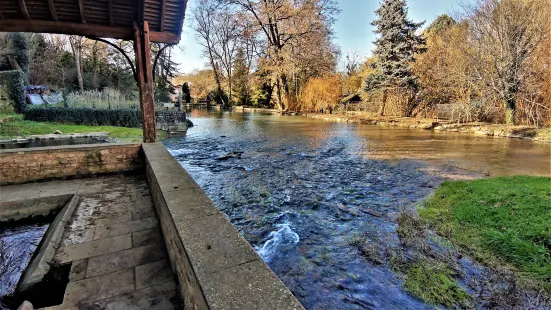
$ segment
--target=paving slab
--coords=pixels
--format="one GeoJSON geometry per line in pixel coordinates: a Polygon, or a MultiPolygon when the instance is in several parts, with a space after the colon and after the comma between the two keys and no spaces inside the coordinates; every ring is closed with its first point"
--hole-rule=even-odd
{"type": "Polygon", "coordinates": [[[133,247],[138,247],[149,244],[163,242],[163,238],[160,229],[156,228],[148,230],[133,233],[132,235],[132,239],[133,247]]]}
{"type": "Polygon", "coordinates": [[[84,302],[80,304],[83,309],[122,310],[126,310],[130,309],[137,310],[162,310],[183,309],[177,293],[175,283],[173,282],[166,282],[159,285],[155,285],[147,288],[135,291],[99,301],[91,303],[84,302]]]}
{"type": "Polygon", "coordinates": [[[174,277],[169,261],[165,259],[163,260],[142,265],[135,267],[136,277],[136,289],[141,289],[152,286],[160,284],[167,282],[174,282],[174,277]]]}
{"type": "Polygon", "coordinates": [[[74,230],[66,229],[64,238],[63,239],[62,245],[65,246],[83,243],[93,241],[94,233],[94,229],[92,226],[91,228],[74,230]]]}
{"type": "Polygon", "coordinates": [[[86,276],[86,271],[88,260],[84,259],[85,260],[81,260],[72,262],[71,269],[69,275],[69,280],[72,281],[76,281],[84,279],[86,276]]]}
{"type": "Polygon", "coordinates": [[[92,257],[101,255],[121,251],[132,247],[131,233],[125,235],[117,236],[83,243],[70,245],[60,248],[60,249],[57,255],[57,259],[61,264],[92,257]]]}
{"type": "Polygon", "coordinates": [[[103,255],[93,257],[88,260],[86,275],[88,277],[92,277],[117,271],[130,268],[141,265],[160,260],[166,257],[166,254],[164,250],[164,244],[159,243],[152,244],[103,255]]]}
{"type": "Polygon", "coordinates": [[[88,302],[100,300],[131,292],[135,289],[134,274],[133,268],[96,277],[88,278],[73,282],[69,282],[66,289],[63,304],[65,306],[78,306],[84,302],[88,302]]]}
{"type": "Polygon", "coordinates": [[[96,226],[95,233],[94,240],[109,238],[110,237],[128,234],[139,231],[147,230],[158,226],[158,222],[156,218],[145,218],[145,219],[130,221],[123,224],[114,224],[103,226],[96,226]]]}
{"type": "Polygon", "coordinates": [[[140,208],[135,210],[131,210],[131,216],[132,220],[138,220],[150,217],[156,217],[156,215],[152,207],[148,208],[140,208]]]}
{"type": "Polygon", "coordinates": [[[100,209],[100,213],[94,216],[96,226],[104,226],[117,224],[121,224],[125,222],[131,221],[133,220],[132,211],[127,209],[112,209],[102,213],[100,209]]]}

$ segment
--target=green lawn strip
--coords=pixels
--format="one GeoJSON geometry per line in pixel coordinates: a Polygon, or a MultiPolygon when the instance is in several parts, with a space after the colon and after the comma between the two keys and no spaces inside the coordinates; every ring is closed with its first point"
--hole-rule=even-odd
{"type": "MultiPolygon", "coordinates": [[[[116,139],[122,142],[138,142],[142,141],[142,129],[138,128],[132,128],[109,126],[100,126],[78,125],[40,122],[20,120],[16,120],[1,125],[0,130],[0,138],[7,138],[21,137],[33,135],[51,134],[58,130],[65,134],[96,132],[107,132],[110,138],[116,139]]],[[[166,138],[166,133],[158,129],[157,134],[159,140],[166,138]]]]}
{"type": "Polygon", "coordinates": [[[424,204],[424,207],[419,209],[419,215],[438,231],[479,261],[490,266],[508,265],[512,268],[523,282],[535,284],[537,288],[544,288],[551,293],[551,179],[547,177],[513,176],[467,181],[445,181],[424,204]]]}

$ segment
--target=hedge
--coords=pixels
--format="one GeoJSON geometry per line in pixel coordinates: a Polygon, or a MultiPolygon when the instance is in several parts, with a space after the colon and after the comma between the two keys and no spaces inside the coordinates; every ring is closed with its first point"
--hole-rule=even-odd
{"type": "Polygon", "coordinates": [[[24,116],[25,120],[29,120],[43,122],[51,122],[69,124],[103,126],[112,126],[136,128],[141,127],[142,119],[141,111],[134,109],[105,109],[83,108],[49,107],[40,106],[42,107],[33,107],[27,108],[24,112],[24,116]]]}
{"type": "Polygon", "coordinates": [[[10,71],[0,71],[0,85],[4,85],[6,87],[8,94],[10,100],[13,104],[16,112],[23,113],[25,109],[26,105],[24,84],[25,76],[23,72],[19,70],[14,70],[10,71]]]}

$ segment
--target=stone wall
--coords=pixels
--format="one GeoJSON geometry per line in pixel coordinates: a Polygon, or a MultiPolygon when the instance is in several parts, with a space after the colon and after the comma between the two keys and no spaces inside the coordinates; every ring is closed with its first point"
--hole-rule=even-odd
{"type": "Polygon", "coordinates": [[[0,185],[24,183],[42,180],[72,178],[98,174],[135,170],[143,166],[143,158],[140,144],[93,144],[89,145],[80,145],[0,150],[0,185]]]}
{"type": "Polygon", "coordinates": [[[150,187],[155,207],[173,270],[177,277],[185,309],[283,309],[304,309],[297,299],[261,259],[256,252],[224,215],[211,201],[190,176],[160,143],[143,144],[146,168],[146,177],[150,187]]]}

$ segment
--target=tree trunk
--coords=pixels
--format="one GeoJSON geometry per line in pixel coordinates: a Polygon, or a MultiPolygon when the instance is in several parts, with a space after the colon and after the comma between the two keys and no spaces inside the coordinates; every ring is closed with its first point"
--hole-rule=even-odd
{"type": "Polygon", "coordinates": [[[77,73],[77,77],[79,88],[81,92],[84,90],[83,85],[83,81],[81,63],[81,56],[82,48],[80,40],[82,39],[78,38],[76,38],[71,36],[69,39],[74,58],[75,65],[77,73]],[[79,42],[76,41],[78,40],[79,42]]]}
{"type": "Polygon", "coordinates": [[[218,67],[216,63],[214,61],[214,56],[212,53],[212,49],[209,42],[208,45],[209,61],[210,59],[211,66],[213,70],[215,80],[217,87],[217,94],[224,107],[226,104],[224,100],[223,99],[223,95],[222,97],[223,92],[220,81],[218,67]]]}
{"type": "Polygon", "coordinates": [[[83,85],[83,81],[81,65],[80,58],[80,53],[79,51],[79,56],[76,56],[75,59],[75,64],[77,72],[77,77],[79,88],[79,90],[82,92],[84,90],[83,85]]]}
{"type": "Polygon", "coordinates": [[[383,116],[384,114],[385,108],[387,97],[387,90],[385,89],[384,88],[382,96],[382,100],[379,107],[379,111],[378,112],[379,116],[383,116]]]}
{"type": "Polygon", "coordinates": [[[280,81],[279,77],[276,81],[275,85],[276,89],[277,98],[276,103],[278,111],[283,111],[282,98],[280,82],[280,81]]]}
{"type": "Polygon", "coordinates": [[[516,102],[516,101],[514,97],[511,97],[511,98],[507,100],[505,108],[506,109],[505,120],[507,125],[514,125],[515,123],[516,102]]]}
{"type": "Polygon", "coordinates": [[[287,78],[285,74],[281,74],[278,80],[278,85],[277,83],[278,91],[278,98],[280,102],[280,109],[283,111],[287,111],[289,107],[288,101],[289,97],[289,91],[288,82],[287,78]]]}

